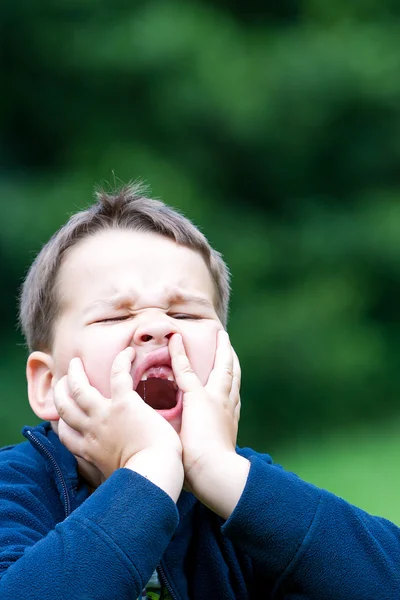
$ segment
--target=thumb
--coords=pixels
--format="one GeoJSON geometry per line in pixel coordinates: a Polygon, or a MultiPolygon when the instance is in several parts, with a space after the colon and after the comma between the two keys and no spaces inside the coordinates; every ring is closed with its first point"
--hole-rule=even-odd
{"type": "Polygon", "coordinates": [[[179,389],[185,393],[192,392],[202,387],[201,383],[191,366],[185,350],[182,338],[180,334],[175,334],[170,338],[169,347],[172,367],[175,379],[179,389]]]}
{"type": "Polygon", "coordinates": [[[132,392],[133,386],[132,378],[130,372],[132,361],[134,357],[134,351],[132,347],[128,347],[117,355],[112,365],[110,377],[110,382],[111,398],[116,400],[128,392],[132,392]]]}

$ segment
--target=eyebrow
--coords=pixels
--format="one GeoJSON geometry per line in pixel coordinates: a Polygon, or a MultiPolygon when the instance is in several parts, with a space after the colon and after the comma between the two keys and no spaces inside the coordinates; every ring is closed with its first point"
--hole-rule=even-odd
{"type": "Polygon", "coordinates": [[[192,303],[201,305],[209,308],[213,308],[213,304],[209,300],[204,297],[193,294],[189,294],[183,291],[177,291],[172,294],[169,299],[171,304],[179,304],[192,303]]]}
{"type": "Polygon", "coordinates": [[[92,310],[99,307],[112,308],[116,308],[125,306],[134,302],[134,296],[126,294],[115,294],[108,298],[104,298],[96,300],[86,307],[84,313],[90,312],[92,310]]]}
{"type": "MultiPolygon", "coordinates": [[[[135,300],[137,296],[130,294],[116,294],[111,297],[97,300],[90,304],[84,311],[85,314],[98,307],[113,308],[118,308],[134,304],[135,300]]],[[[179,304],[195,304],[209,308],[214,308],[212,302],[204,297],[188,293],[182,290],[175,290],[168,295],[168,305],[179,304]]]]}

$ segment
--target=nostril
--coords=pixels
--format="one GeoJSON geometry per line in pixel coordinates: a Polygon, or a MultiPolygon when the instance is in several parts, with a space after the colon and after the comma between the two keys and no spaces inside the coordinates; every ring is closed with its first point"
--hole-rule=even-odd
{"type": "Polygon", "coordinates": [[[143,342],[147,342],[151,340],[152,338],[152,336],[147,334],[143,334],[141,337],[141,341],[143,342]]]}
{"type": "Polygon", "coordinates": [[[170,333],[165,336],[168,340],[172,337],[173,333],[172,331],[171,333],[170,333]]]}

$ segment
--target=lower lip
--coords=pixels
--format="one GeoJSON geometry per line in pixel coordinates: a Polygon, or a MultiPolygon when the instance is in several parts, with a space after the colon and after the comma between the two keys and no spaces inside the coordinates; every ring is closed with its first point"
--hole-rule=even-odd
{"type": "Polygon", "coordinates": [[[156,410],[156,412],[160,414],[163,418],[170,422],[171,421],[175,420],[181,416],[183,407],[183,394],[180,389],[177,394],[177,403],[173,408],[165,410],[156,410]]]}

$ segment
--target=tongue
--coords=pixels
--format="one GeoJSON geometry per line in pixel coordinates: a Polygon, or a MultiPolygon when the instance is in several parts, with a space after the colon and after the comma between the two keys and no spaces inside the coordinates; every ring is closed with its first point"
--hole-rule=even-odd
{"type": "Polygon", "coordinates": [[[155,378],[150,378],[145,381],[141,381],[138,385],[136,391],[149,406],[156,410],[167,410],[175,407],[177,399],[176,398],[176,385],[174,382],[163,379],[155,378]]]}

